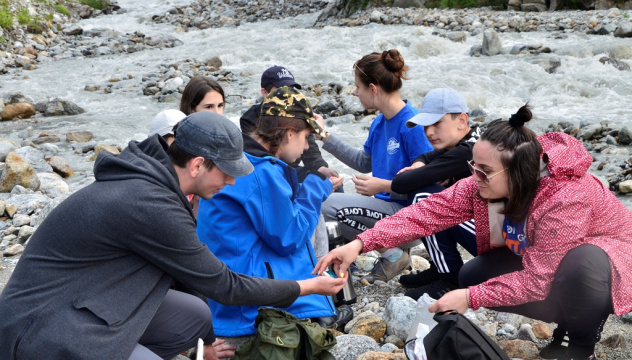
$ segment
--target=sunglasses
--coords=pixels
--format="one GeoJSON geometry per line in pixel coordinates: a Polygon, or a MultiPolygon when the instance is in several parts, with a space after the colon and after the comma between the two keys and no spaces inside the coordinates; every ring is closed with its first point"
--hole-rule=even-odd
{"type": "Polygon", "coordinates": [[[492,174],[488,174],[482,170],[476,168],[476,165],[473,160],[468,160],[470,161],[467,161],[470,168],[473,176],[477,179],[484,182],[484,183],[489,184],[491,178],[505,171],[508,168],[505,168],[497,172],[492,174]]]}

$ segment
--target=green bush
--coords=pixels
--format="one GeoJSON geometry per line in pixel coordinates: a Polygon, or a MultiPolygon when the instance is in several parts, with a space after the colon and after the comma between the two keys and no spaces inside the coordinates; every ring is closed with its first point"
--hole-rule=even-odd
{"type": "Polygon", "coordinates": [[[0,7],[0,27],[4,29],[9,29],[13,28],[13,14],[9,11],[8,7],[0,7]]]}
{"type": "Polygon", "coordinates": [[[106,9],[110,4],[110,0],[79,0],[79,2],[90,7],[101,10],[106,9]]]}
{"type": "Polygon", "coordinates": [[[17,15],[18,23],[22,25],[28,24],[32,21],[31,20],[29,12],[27,8],[19,8],[17,11],[17,15]]]}
{"type": "Polygon", "coordinates": [[[60,4],[55,4],[54,7],[58,13],[68,16],[70,16],[70,12],[69,11],[65,6],[60,4]]]}

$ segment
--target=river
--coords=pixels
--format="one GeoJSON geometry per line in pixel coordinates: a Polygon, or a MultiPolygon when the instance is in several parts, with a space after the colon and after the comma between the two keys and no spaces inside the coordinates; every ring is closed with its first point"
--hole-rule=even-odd
{"type": "MultiPolygon", "coordinates": [[[[500,33],[503,46],[540,43],[552,49],[553,54],[531,55],[506,55],[471,57],[469,53],[471,47],[482,43],[482,34],[468,38],[461,44],[432,34],[432,27],[374,24],[358,27],[328,27],[317,29],[311,27],[318,14],[301,15],[295,18],[249,23],[236,27],[176,32],[173,25],[153,23],[150,19],[153,14],[162,14],[174,6],[188,4],[186,0],[119,0],[118,4],[128,13],[98,17],[77,22],[85,30],[104,27],[124,32],[141,31],[147,35],[166,34],[178,37],[185,44],[174,48],[88,58],[77,58],[40,63],[36,70],[0,77],[0,94],[21,92],[37,102],[56,97],[72,101],[87,110],[85,114],[74,116],[39,118],[37,122],[4,122],[0,127],[0,137],[15,139],[18,129],[32,125],[34,135],[44,130],[63,132],[74,130],[88,130],[94,133],[96,142],[125,146],[129,140],[142,140],[154,115],[165,108],[178,108],[178,103],[159,103],[142,93],[142,87],[123,88],[109,94],[84,91],[86,85],[106,85],[109,79],[131,75],[136,79],[156,71],[158,66],[190,58],[201,60],[219,56],[225,69],[237,74],[238,82],[224,83],[227,95],[235,95],[227,105],[225,114],[237,124],[241,113],[256,100],[259,94],[260,75],[264,69],[275,64],[288,66],[300,83],[314,84],[335,82],[347,85],[353,82],[352,63],[369,52],[395,48],[401,52],[410,70],[401,93],[417,107],[428,90],[447,85],[462,93],[471,109],[482,109],[492,117],[507,117],[527,101],[532,105],[535,117],[533,129],[542,132],[549,123],[565,120],[576,123],[609,121],[613,128],[632,125],[629,108],[632,98],[632,73],[599,63],[598,59],[615,46],[630,43],[629,39],[573,33],[564,34],[563,39],[552,32],[500,33]],[[557,56],[562,64],[555,73],[549,74],[532,60],[557,56]]],[[[344,124],[327,129],[360,147],[366,136],[363,126],[344,124]]],[[[90,175],[92,163],[80,157],[70,155],[74,150],[61,146],[62,155],[79,174],[90,175]]],[[[325,153],[333,168],[340,167],[344,175],[351,175],[348,169],[325,153]]]]}

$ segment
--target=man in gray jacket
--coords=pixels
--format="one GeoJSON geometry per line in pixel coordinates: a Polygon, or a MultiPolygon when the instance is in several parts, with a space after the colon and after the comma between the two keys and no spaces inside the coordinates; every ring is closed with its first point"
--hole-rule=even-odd
{"type": "MultiPolygon", "coordinates": [[[[208,305],[196,296],[169,289],[174,280],[203,295],[224,304],[288,306],[299,296],[313,293],[336,294],[347,281],[323,276],[297,282],[248,277],[231,271],[196,238],[196,224],[186,194],[195,194],[207,199],[226,185],[234,184],[234,177],[249,174],[253,168],[242,152],[243,145],[240,130],[223,116],[210,112],[198,112],[182,120],[175,132],[175,142],[170,147],[157,134],[140,143],[132,141],[120,155],[101,153],[94,165],[95,182],[72,195],[51,212],[32,237],[10,280],[0,296],[0,359],[168,359],[195,345],[199,337],[210,345],[215,340],[208,305]]],[[[219,359],[212,346],[207,345],[204,352],[205,359],[219,359]]]]}

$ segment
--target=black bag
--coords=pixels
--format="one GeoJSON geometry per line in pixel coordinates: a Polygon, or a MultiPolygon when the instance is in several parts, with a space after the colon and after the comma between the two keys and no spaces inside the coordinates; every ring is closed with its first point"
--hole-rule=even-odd
{"type": "Polygon", "coordinates": [[[438,313],[433,318],[438,324],[433,328],[423,340],[424,345],[428,360],[441,360],[450,359],[473,360],[511,360],[491,338],[490,338],[478,327],[461,314],[453,310],[449,311],[438,313]]]}

